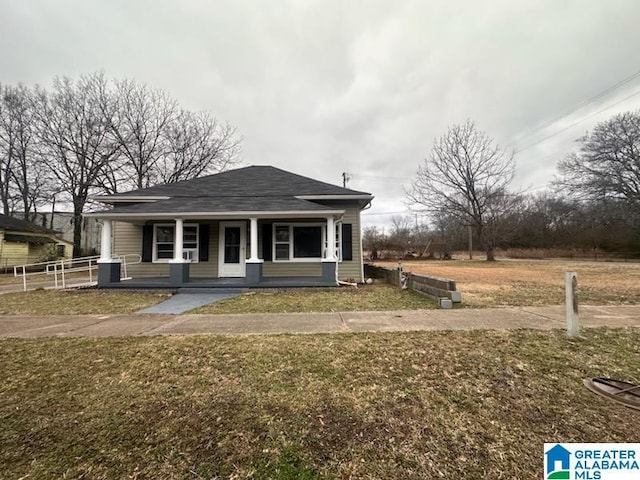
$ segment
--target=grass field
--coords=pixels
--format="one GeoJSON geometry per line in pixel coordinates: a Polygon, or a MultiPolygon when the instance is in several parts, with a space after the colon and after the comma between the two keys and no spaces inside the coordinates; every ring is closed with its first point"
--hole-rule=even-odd
{"type": "Polygon", "coordinates": [[[621,407],[587,391],[581,381],[588,376],[609,376],[640,382],[640,330],[589,329],[582,340],[570,342],[562,332],[510,331],[231,337],[159,337],[147,338],[0,340],[0,445],[1,478],[305,479],[459,479],[542,479],[543,442],[565,441],[594,442],[637,442],[638,412],[621,407]]]}
{"type": "MultiPolygon", "coordinates": [[[[474,307],[556,305],[564,303],[564,271],[575,271],[578,275],[579,299],[581,303],[595,305],[622,304],[640,304],[640,263],[577,262],[554,260],[502,260],[495,262],[459,260],[441,261],[403,262],[403,268],[408,271],[453,279],[457,282],[457,289],[462,292],[464,306],[474,307]]],[[[397,262],[376,263],[391,268],[397,268],[397,262]]]]}

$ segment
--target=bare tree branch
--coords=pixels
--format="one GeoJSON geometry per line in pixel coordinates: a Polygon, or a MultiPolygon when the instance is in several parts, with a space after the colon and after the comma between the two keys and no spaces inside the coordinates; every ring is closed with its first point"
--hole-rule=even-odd
{"type": "Polygon", "coordinates": [[[509,195],[507,188],[513,179],[515,166],[512,155],[507,155],[483,132],[478,130],[473,122],[468,121],[464,124],[451,126],[447,133],[435,141],[429,157],[418,169],[416,177],[406,193],[410,202],[435,217],[445,214],[456,218],[460,223],[473,226],[478,238],[487,252],[487,259],[492,260],[497,237],[486,230],[497,224],[494,217],[506,208],[509,195]]]}
{"type": "Polygon", "coordinates": [[[640,204],[640,111],[623,113],[597,125],[593,132],[581,138],[579,150],[569,154],[558,166],[561,177],[555,181],[556,187],[568,190],[579,198],[596,200],[613,199],[628,201],[635,204],[640,204]]]}
{"type": "Polygon", "coordinates": [[[119,146],[110,135],[110,126],[101,109],[100,96],[106,91],[106,80],[102,73],[81,76],[76,82],[66,77],[55,79],[51,94],[40,88],[36,90],[36,109],[38,138],[41,156],[46,159],[47,165],[52,175],[56,179],[61,191],[67,194],[73,205],[74,221],[74,248],[79,255],[81,247],[81,227],[82,213],[89,196],[99,183],[99,178],[109,171],[112,161],[117,157],[119,146]]]}

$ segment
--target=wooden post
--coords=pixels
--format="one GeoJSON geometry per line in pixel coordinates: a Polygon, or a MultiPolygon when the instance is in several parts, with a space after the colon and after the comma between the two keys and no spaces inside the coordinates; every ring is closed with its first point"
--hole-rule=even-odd
{"type": "Polygon", "coordinates": [[[574,338],[579,336],[579,317],[578,313],[577,276],[577,272],[565,272],[566,308],[567,333],[570,338],[574,338]]]}
{"type": "Polygon", "coordinates": [[[398,262],[398,268],[397,266],[398,276],[398,286],[401,290],[402,288],[402,275],[403,271],[402,262],[398,262]]]}

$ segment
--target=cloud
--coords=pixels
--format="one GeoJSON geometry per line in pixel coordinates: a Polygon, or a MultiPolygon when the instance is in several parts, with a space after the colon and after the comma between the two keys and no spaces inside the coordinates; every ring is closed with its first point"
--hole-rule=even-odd
{"type": "Polygon", "coordinates": [[[297,0],[270,2],[255,0],[136,1],[32,0],[28,2],[0,2],[0,83],[50,83],[54,76],[104,70],[110,77],[132,77],[168,91],[187,108],[209,110],[222,120],[234,123],[245,138],[244,157],[247,164],[270,164],[338,184],[344,171],[353,174],[352,187],[372,192],[378,197],[369,213],[404,210],[402,178],[408,182],[438,136],[444,134],[449,125],[471,119],[503,146],[517,150],[518,184],[543,186],[555,172],[555,163],[574,147],[573,140],[617,111],[640,107],[640,95],[562,131],[564,127],[640,89],[640,78],[575,113],[571,108],[640,69],[633,62],[640,39],[640,3],[633,0],[599,2],[538,0],[524,1],[382,1],[297,0]],[[532,133],[532,129],[567,111],[567,117],[532,133]],[[549,135],[548,140],[526,147],[549,135]]]}

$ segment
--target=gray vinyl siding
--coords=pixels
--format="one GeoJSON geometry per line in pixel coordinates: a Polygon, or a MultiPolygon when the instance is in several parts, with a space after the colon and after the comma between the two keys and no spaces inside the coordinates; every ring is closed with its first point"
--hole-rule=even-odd
{"type": "Polygon", "coordinates": [[[322,264],[319,262],[264,262],[263,267],[263,277],[318,277],[322,275],[322,264]]]}
{"type": "Polygon", "coordinates": [[[352,261],[343,261],[338,264],[338,279],[343,280],[353,279],[358,282],[363,282],[361,240],[361,233],[360,210],[357,202],[325,201],[327,202],[317,202],[338,209],[344,209],[345,213],[342,219],[343,223],[352,225],[352,261]]]}
{"type": "MultiPolygon", "coordinates": [[[[114,254],[120,255],[138,255],[142,255],[142,226],[123,222],[114,222],[114,254]]],[[[194,278],[218,278],[218,249],[219,233],[218,222],[210,221],[194,221],[189,223],[210,224],[209,261],[190,264],[190,276],[194,278]]],[[[149,262],[134,264],[129,264],[133,258],[127,260],[128,275],[135,278],[146,277],[169,277],[169,263],[153,263],[149,262]]],[[[170,222],[158,222],[162,223],[172,223],[170,222]]]]}

